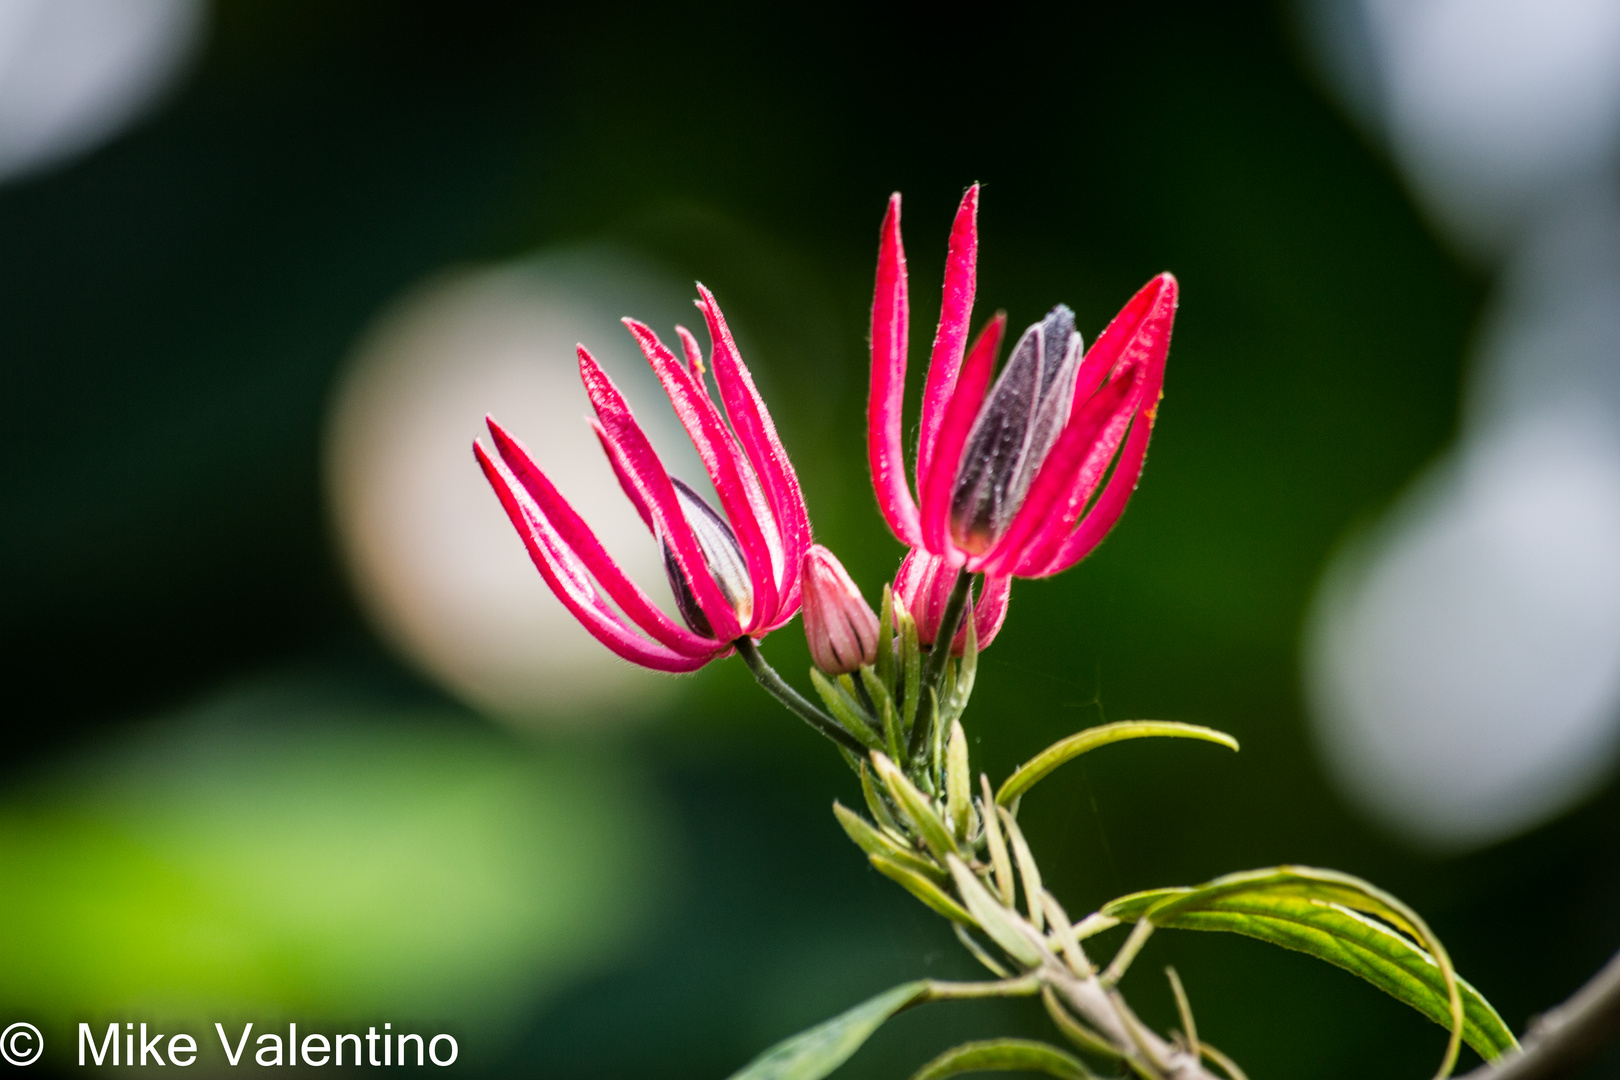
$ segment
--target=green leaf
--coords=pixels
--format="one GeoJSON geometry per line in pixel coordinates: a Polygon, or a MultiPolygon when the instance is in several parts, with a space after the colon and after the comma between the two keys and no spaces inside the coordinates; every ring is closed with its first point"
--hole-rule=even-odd
{"type": "Polygon", "coordinates": [[[1094,1080],[1095,1076],[1079,1059],[1055,1047],[1033,1040],[1005,1038],[965,1043],[941,1054],[914,1074],[911,1080],[938,1080],[971,1072],[994,1071],[1018,1071],[1042,1073],[1065,1080],[1094,1080]]]}
{"type": "MultiPolygon", "coordinates": [[[[915,620],[909,612],[901,611],[898,617],[898,634],[900,641],[899,665],[904,677],[904,690],[902,702],[902,717],[907,738],[914,740],[913,732],[921,696],[921,679],[922,655],[915,620]]],[[[897,610],[904,607],[896,598],[897,610]]]]}
{"type": "Polygon", "coordinates": [[[880,610],[880,625],[875,665],[879,678],[887,685],[893,688],[895,679],[895,650],[894,646],[895,614],[893,590],[887,581],[883,586],[880,610]]]}
{"type": "Polygon", "coordinates": [[[821,1080],[843,1063],[885,1022],[897,1013],[928,996],[928,981],[920,980],[901,985],[870,999],[823,1023],[798,1034],[772,1047],[732,1076],[729,1080],[821,1080]]]}
{"type": "Polygon", "coordinates": [[[881,825],[898,833],[903,831],[891,812],[886,800],[879,792],[873,780],[873,773],[866,763],[862,762],[859,771],[863,795],[873,819],[881,825]]]}
{"type": "Polygon", "coordinates": [[[953,877],[958,893],[978,926],[1008,954],[1028,968],[1038,967],[1045,958],[1045,949],[1024,933],[1017,915],[1000,904],[959,858],[953,855],[947,858],[947,866],[953,877]]]}
{"type": "Polygon", "coordinates": [[[972,797],[968,750],[964,731],[959,721],[953,721],[946,753],[946,816],[949,824],[956,836],[965,842],[969,837],[973,822],[972,797]]]}
{"type": "Polygon", "coordinates": [[[1235,751],[1239,749],[1238,741],[1228,734],[1203,726],[1167,721],[1123,721],[1086,729],[1055,743],[1018,768],[1001,787],[996,796],[999,805],[1009,806],[1054,769],[1086,752],[1115,742],[1146,737],[1175,737],[1196,739],[1221,744],[1235,751]]]}
{"type": "Polygon", "coordinates": [[[879,728],[883,734],[888,751],[897,761],[903,760],[903,735],[900,730],[897,710],[889,690],[879,679],[870,665],[863,665],[859,670],[862,682],[878,711],[880,724],[879,728]]]}
{"type": "Polygon", "coordinates": [[[906,777],[888,757],[879,752],[873,752],[872,759],[875,771],[916,833],[936,857],[943,860],[946,855],[956,850],[955,841],[930,802],[906,777]]]}
{"type": "Polygon", "coordinates": [[[925,876],[933,877],[942,882],[948,880],[948,874],[940,867],[909,849],[835,800],[833,808],[836,817],[850,839],[868,855],[880,855],[925,876]]]}
{"type": "Polygon", "coordinates": [[[966,635],[964,652],[955,684],[948,698],[947,718],[951,721],[959,719],[966,709],[973,691],[979,652],[975,620],[970,610],[966,622],[966,635]]]}
{"type": "Polygon", "coordinates": [[[942,916],[967,926],[977,925],[972,915],[929,879],[895,860],[881,854],[869,853],[869,860],[875,869],[899,884],[927,906],[942,916]]]}
{"type": "Polygon", "coordinates": [[[810,670],[810,679],[818,694],[836,719],[870,749],[880,748],[883,744],[879,736],[873,729],[864,709],[839,685],[826,677],[813,666],[810,670]]]}
{"type": "MultiPolygon", "coordinates": [[[[1517,1046],[1517,1041],[1498,1015],[1475,989],[1452,973],[1443,948],[1419,918],[1396,899],[1346,874],[1304,867],[1281,867],[1230,875],[1193,889],[1160,890],[1123,897],[1104,906],[1098,914],[1119,919],[1144,919],[1160,927],[1234,932],[1312,955],[1359,976],[1449,1029],[1453,1024],[1453,1000],[1448,988],[1448,974],[1454,979],[1462,1016],[1460,1038],[1489,1061],[1517,1046]]],[[[1443,1073],[1449,1070],[1453,1054],[1449,1051],[1443,1073]]]]}

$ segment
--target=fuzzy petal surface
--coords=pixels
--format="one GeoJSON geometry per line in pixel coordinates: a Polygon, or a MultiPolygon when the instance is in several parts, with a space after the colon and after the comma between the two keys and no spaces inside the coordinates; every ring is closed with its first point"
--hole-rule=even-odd
{"type": "Polygon", "coordinates": [[[868,403],[868,458],[880,511],[896,536],[905,544],[917,547],[922,541],[917,506],[908,485],[902,445],[903,404],[909,318],[906,267],[900,228],[900,194],[893,194],[882,225],[871,322],[871,379],[868,403]]]}

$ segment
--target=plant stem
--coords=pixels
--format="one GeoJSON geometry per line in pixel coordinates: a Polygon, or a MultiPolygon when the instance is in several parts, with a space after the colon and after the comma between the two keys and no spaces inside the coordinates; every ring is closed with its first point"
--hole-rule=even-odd
{"type": "Polygon", "coordinates": [[[953,982],[928,980],[925,1001],[942,1001],[997,997],[1032,996],[1040,992],[1042,981],[1038,972],[1031,972],[1019,977],[985,982],[953,982]]]}
{"type": "Polygon", "coordinates": [[[951,653],[951,646],[958,631],[967,605],[973,575],[965,568],[960,569],[942,615],[933,645],[925,662],[921,679],[923,690],[933,689],[937,695],[945,664],[951,653]]]}
{"type": "Polygon", "coordinates": [[[789,685],[761,655],[755,642],[746,635],[732,642],[738,654],[744,659],[759,684],[790,710],[802,718],[816,730],[860,758],[867,756],[864,744],[827,714],[810,702],[789,685]]]}
{"type": "Polygon", "coordinates": [[[1616,954],[1594,977],[1563,1004],[1550,1010],[1537,1021],[1526,1038],[1524,1052],[1501,1058],[1497,1064],[1488,1064],[1466,1075],[1460,1080],[1549,1080],[1569,1076],[1586,1063],[1620,1031],[1620,954],[1616,954]]]}

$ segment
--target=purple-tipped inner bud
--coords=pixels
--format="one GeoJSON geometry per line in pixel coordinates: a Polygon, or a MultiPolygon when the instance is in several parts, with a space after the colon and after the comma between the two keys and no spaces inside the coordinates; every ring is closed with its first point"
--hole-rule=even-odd
{"type": "Polygon", "coordinates": [[[981,555],[1001,536],[1021,506],[1035,476],[1068,419],[1082,350],[1072,311],[1060,303],[1041,321],[1026,329],[988,395],[969,434],[952,493],[950,520],[953,541],[964,551],[981,555]]]}
{"type": "MultiPolygon", "coordinates": [[[[745,627],[751,619],[754,605],[752,583],[745,557],[732,529],[722,516],[680,479],[671,478],[687,521],[691,526],[707,567],[720,592],[745,627]]],[[[661,536],[660,540],[667,576],[672,588],[677,609],[685,622],[695,633],[712,637],[714,632],[698,601],[690,583],[682,572],[668,540],[661,536]]]]}

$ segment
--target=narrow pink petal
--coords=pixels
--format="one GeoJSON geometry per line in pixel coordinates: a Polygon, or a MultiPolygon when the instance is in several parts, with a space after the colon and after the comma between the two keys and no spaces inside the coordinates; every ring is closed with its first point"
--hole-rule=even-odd
{"type": "Polygon", "coordinates": [[[778,599],[776,575],[772,557],[739,469],[741,454],[702,386],[696,382],[690,369],[682,365],[649,327],[629,318],[623,320],[651,365],[702,460],[747,561],[754,599],[753,616],[744,631],[754,629],[774,616],[778,599]]]}
{"type": "Polygon", "coordinates": [[[1076,476],[1086,469],[1105,467],[1114,447],[1105,445],[1104,435],[1111,422],[1123,412],[1127,416],[1140,399],[1136,392],[1140,374],[1134,367],[1117,376],[1091,397],[1065,427],[1038,471],[1021,506],[1005,532],[989,551],[968,563],[970,568],[1005,574],[1046,536],[1066,536],[1080,510],[1073,507],[1073,516],[1064,521],[1064,497],[1074,488],[1076,476]]]}
{"type": "Polygon", "coordinates": [[[993,373],[1006,322],[1005,312],[998,312],[980,333],[954,384],[953,393],[939,421],[931,466],[919,486],[920,518],[923,546],[960,566],[961,556],[950,542],[949,521],[951,498],[964,447],[982,404],[993,373]]]}
{"type": "Polygon", "coordinates": [[[694,377],[701,385],[705,370],[701,348],[693,334],[684,326],[676,325],[676,332],[681,341],[683,349],[690,371],[694,377]]]}
{"type": "MultiPolygon", "coordinates": [[[[787,560],[784,544],[774,511],[765,497],[758,478],[747,459],[745,455],[739,459],[739,470],[756,520],[759,524],[772,557],[774,584],[781,608],[789,608],[785,601],[793,572],[787,560]]],[[[677,325],[676,330],[681,340],[686,359],[706,410],[720,420],[720,415],[709,396],[704,378],[705,372],[702,350],[694,335],[683,326],[677,325]]],[[[787,617],[791,618],[792,610],[788,609],[787,617]]],[[[756,611],[761,611],[761,605],[756,604],[756,611]]]]}
{"type": "Polygon", "coordinates": [[[645,639],[628,628],[597,594],[578,564],[570,564],[570,557],[545,518],[504,465],[491,458],[481,445],[474,443],[474,453],[535,564],[553,592],[589,633],[618,656],[642,666],[669,672],[695,671],[725,650],[724,644],[714,642],[703,656],[686,656],[645,639]]]}
{"type": "MultiPolygon", "coordinates": [[[[1130,367],[1140,372],[1140,386],[1130,410],[1134,417],[1124,447],[1105,490],[1071,535],[1067,530],[1101,477],[1101,468],[1091,477],[1083,471],[1060,516],[1062,523],[1018,556],[1018,576],[1050,576],[1076,563],[1097,546],[1120,517],[1140,477],[1160,398],[1178,298],[1177,281],[1166,272],[1141,289],[1093,346],[1095,352],[1107,347],[1117,358],[1118,368],[1130,367]]],[[[1117,424],[1109,433],[1116,441],[1121,433],[1117,424]]]]}
{"type": "Polygon", "coordinates": [[[1114,472],[1102,494],[1077,528],[1045,563],[1017,567],[1014,571],[1019,577],[1048,577],[1067,569],[1088,555],[1098,546],[1121,516],[1140,478],[1151,433],[1152,421],[1150,415],[1144,413],[1137,417],[1114,472]]]}
{"type": "Polygon", "coordinates": [[[598,538],[535,463],[525,447],[491,417],[486,419],[506,472],[520,484],[556,538],[553,548],[571,553],[629,619],[663,645],[686,656],[713,655],[717,643],[696,634],[668,617],[641,589],[632,582],[602,546],[598,538]]]}
{"type": "MultiPolygon", "coordinates": [[[[1011,576],[985,575],[982,584],[983,594],[976,597],[974,609],[974,624],[978,648],[982,650],[988,647],[997,635],[1005,619],[1009,605],[1011,576]]],[[[953,655],[960,655],[965,651],[967,630],[965,624],[953,642],[953,655]]]]}
{"type": "Polygon", "coordinates": [[[1178,282],[1167,272],[1157,276],[1137,291],[1093,343],[1083,360],[1078,373],[1071,418],[1076,415],[1085,402],[1120,363],[1136,360],[1147,361],[1150,369],[1147,381],[1151,383],[1162,376],[1175,312],[1178,302],[1178,282]]]}
{"type": "Polygon", "coordinates": [[[676,562],[692,587],[693,593],[717,639],[730,642],[742,634],[736,613],[725,600],[711,574],[664,467],[618,390],[584,346],[577,347],[582,380],[599,417],[598,433],[620,477],[638,491],[652,519],[656,533],[670,543],[676,562]]]}
{"type": "Polygon", "coordinates": [[[874,487],[881,512],[895,535],[905,544],[915,547],[922,543],[917,507],[907,483],[902,446],[903,402],[909,320],[905,259],[900,232],[900,194],[893,194],[882,227],[871,323],[871,378],[868,406],[868,456],[874,487]]]}
{"type": "Polygon", "coordinates": [[[933,344],[922,409],[916,471],[919,500],[926,507],[926,497],[921,493],[929,475],[937,436],[956,385],[966,343],[976,286],[976,260],[977,246],[976,215],[979,198],[979,184],[973,184],[961,200],[951,231],[942,294],[941,312],[933,344]]]}
{"type": "Polygon", "coordinates": [[[791,617],[799,601],[798,568],[810,543],[810,524],[799,482],[767,409],[738,350],[713,293],[699,283],[702,310],[711,336],[711,356],[715,377],[726,414],[774,512],[774,518],[784,547],[785,571],[790,580],[777,604],[777,620],[791,617]]]}

